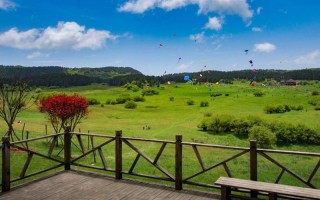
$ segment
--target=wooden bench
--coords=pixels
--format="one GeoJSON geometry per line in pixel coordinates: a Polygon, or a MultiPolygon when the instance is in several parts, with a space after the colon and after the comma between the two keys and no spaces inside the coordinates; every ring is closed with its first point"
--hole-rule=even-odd
{"type": "Polygon", "coordinates": [[[269,197],[269,200],[276,200],[279,194],[283,197],[288,197],[302,199],[307,199],[320,200],[320,190],[316,189],[298,187],[278,184],[263,182],[247,180],[242,179],[223,177],[221,177],[214,183],[221,186],[221,200],[231,200],[231,188],[244,189],[253,191],[258,192],[258,191],[267,193],[269,197]]]}

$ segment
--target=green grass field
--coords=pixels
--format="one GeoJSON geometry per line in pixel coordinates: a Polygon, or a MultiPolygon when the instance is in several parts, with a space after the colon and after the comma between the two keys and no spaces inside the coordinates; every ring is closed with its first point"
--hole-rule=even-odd
{"type": "MultiPolygon", "coordinates": [[[[315,99],[319,100],[320,96],[312,96],[311,91],[320,91],[319,84],[293,87],[263,87],[258,84],[253,88],[247,83],[238,82],[232,85],[213,85],[211,89],[205,84],[201,85],[180,84],[166,85],[160,86],[159,95],[145,96],[146,102],[139,102],[136,109],[124,109],[124,104],[110,105],[105,105],[106,99],[114,99],[124,94],[135,96],[141,95],[141,91],[133,92],[121,87],[111,87],[103,85],[93,85],[81,87],[64,88],[52,90],[43,89],[41,94],[46,95],[54,92],[59,93],[63,92],[68,94],[77,93],[87,98],[96,98],[105,106],[97,105],[89,107],[89,116],[78,125],[81,132],[85,132],[114,135],[116,130],[122,130],[125,137],[134,137],[158,139],[175,140],[175,135],[179,134],[183,135],[183,141],[234,146],[249,147],[249,140],[244,138],[238,138],[233,135],[224,133],[214,134],[201,131],[197,126],[201,121],[206,113],[217,114],[229,114],[241,117],[249,116],[271,121],[281,121],[294,124],[300,123],[314,129],[320,134],[320,111],[314,110],[314,106],[308,104],[309,100],[315,99]],[[302,105],[304,109],[300,111],[293,111],[280,114],[264,114],[264,106],[269,105],[277,105],[279,104],[302,105]],[[256,91],[261,91],[266,94],[262,97],[256,97],[252,94],[256,91]],[[200,101],[209,101],[209,107],[200,107],[200,101]],[[186,105],[189,98],[195,101],[195,105],[186,105]],[[220,93],[223,95],[216,97],[210,97],[211,93],[220,93]],[[150,126],[150,130],[143,130],[143,126],[150,126]],[[170,101],[169,97],[174,97],[174,101],[170,101]]],[[[53,132],[45,115],[39,112],[36,105],[32,105],[29,109],[22,112],[17,119],[23,122],[15,125],[15,130],[20,138],[23,125],[25,122],[25,130],[30,132],[30,137],[45,136],[45,124],[48,124],[49,133],[53,132]]],[[[287,156],[279,155],[279,159],[299,172],[304,176],[308,176],[317,162],[317,158],[298,158],[294,156],[287,156]]],[[[227,151],[222,150],[199,149],[207,165],[232,155],[227,151]]],[[[230,167],[237,177],[247,177],[249,165],[246,154],[245,158],[241,157],[231,162],[230,167]]],[[[191,174],[195,171],[199,171],[200,167],[191,148],[184,151],[185,168],[184,175],[191,174]]],[[[262,172],[272,172],[270,176],[261,175],[261,180],[273,181],[281,171],[261,157],[258,164],[262,172]]],[[[320,152],[320,146],[310,145],[296,145],[276,146],[272,148],[300,151],[320,152]]],[[[141,144],[137,141],[136,145],[149,154],[155,156],[160,146],[155,144],[141,144]]],[[[173,165],[173,147],[168,147],[160,161],[164,165],[173,165]]],[[[208,183],[222,175],[226,175],[222,167],[215,171],[212,177],[205,175],[199,178],[208,183]]],[[[130,167],[136,155],[133,151],[127,153],[128,158],[125,162],[126,168],[130,167]]],[[[137,164],[137,168],[146,171],[150,174],[157,173],[142,162],[137,164]]],[[[44,142],[33,145],[39,150],[44,152],[49,148],[44,142]]],[[[24,165],[20,155],[15,155],[13,161],[17,166],[24,165]]],[[[105,153],[112,166],[113,160],[113,151],[105,149],[105,153]]],[[[285,174],[284,183],[301,185],[285,174]]],[[[6,129],[5,124],[0,120],[0,132],[2,136],[6,129]]],[[[320,172],[318,172],[314,180],[320,188],[320,172]]],[[[88,158],[84,163],[91,164],[93,158],[88,158]]],[[[35,161],[33,170],[39,167],[35,161]]],[[[174,174],[174,166],[168,170],[174,174]]],[[[13,175],[18,175],[18,171],[13,170],[13,175]]],[[[99,160],[97,165],[101,164],[99,160]]]]}

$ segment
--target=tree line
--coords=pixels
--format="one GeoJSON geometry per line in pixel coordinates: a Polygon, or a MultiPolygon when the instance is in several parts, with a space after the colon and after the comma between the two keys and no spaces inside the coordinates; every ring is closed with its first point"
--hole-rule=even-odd
{"type": "Polygon", "coordinates": [[[259,82],[270,80],[280,81],[292,79],[297,80],[320,80],[320,68],[293,70],[258,70],[254,71],[250,70],[226,71],[210,71],[168,74],[161,76],[150,76],[144,75],[140,72],[130,67],[113,67],[91,68],[66,68],[57,66],[35,67],[11,66],[6,66],[0,65],[0,81],[4,83],[8,83],[18,79],[26,81],[32,86],[40,87],[41,86],[50,87],[54,86],[59,87],[67,87],[88,85],[94,83],[102,83],[114,86],[121,86],[134,81],[140,85],[146,85],[154,86],[171,82],[181,83],[186,82],[185,76],[189,76],[191,81],[195,83],[208,82],[231,83],[235,80],[239,80],[248,81],[253,80],[259,82]]]}

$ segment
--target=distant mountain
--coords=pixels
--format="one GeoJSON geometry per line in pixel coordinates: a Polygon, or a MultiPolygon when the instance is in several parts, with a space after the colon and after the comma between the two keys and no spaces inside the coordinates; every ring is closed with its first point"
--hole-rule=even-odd
{"type": "Polygon", "coordinates": [[[68,68],[67,70],[67,74],[73,74],[87,76],[97,78],[99,78],[103,80],[108,80],[114,77],[120,76],[133,75],[138,75],[136,74],[142,75],[142,73],[132,68],[128,67],[103,67],[101,68],[68,68]]]}
{"type": "Polygon", "coordinates": [[[87,85],[93,83],[108,83],[110,80],[119,76],[142,75],[142,73],[132,68],[128,67],[113,67],[91,68],[68,68],[57,66],[30,67],[16,66],[8,66],[0,65],[0,80],[6,82],[10,82],[14,79],[19,79],[28,81],[30,85],[39,86],[74,86],[87,85]]]}
{"type": "Polygon", "coordinates": [[[296,80],[320,80],[320,68],[316,68],[295,70],[276,70],[272,69],[260,70],[218,71],[209,70],[201,72],[188,72],[172,74],[168,74],[163,76],[147,76],[132,68],[128,67],[113,67],[91,68],[68,68],[56,66],[36,67],[10,66],[4,66],[0,65],[0,81],[5,82],[10,82],[15,79],[22,79],[27,81],[34,86],[54,86],[63,87],[87,85],[94,83],[103,83],[115,86],[119,86],[134,81],[140,84],[159,85],[160,83],[175,82],[185,82],[184,77],[189,76],[191,80],[195,80],[198,82],[213,82],[222,81],[227,83],[236,79],[241,80],[265,81],[267,79],[273,79],[277,81],[293,79],[296,80]]]}

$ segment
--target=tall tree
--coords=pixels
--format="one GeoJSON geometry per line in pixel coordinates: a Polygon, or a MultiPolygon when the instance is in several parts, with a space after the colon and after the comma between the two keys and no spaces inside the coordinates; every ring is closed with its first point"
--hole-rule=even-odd
{"type": "Polygon", "coordinates": [[[5,84],[1,82],[0,83],[0,117],[4,120],[8,127],[8,132],[7,130],[6,136],[10,137],[13,142],[15,136],[19,141],[19,137],[16,134],[14,130],[13,125],[18,114],[24,109],[27,104],[32,99],[29,95],[31,88],[27,83],[19,81],[9,84],[5,84]]]}

